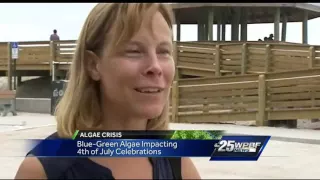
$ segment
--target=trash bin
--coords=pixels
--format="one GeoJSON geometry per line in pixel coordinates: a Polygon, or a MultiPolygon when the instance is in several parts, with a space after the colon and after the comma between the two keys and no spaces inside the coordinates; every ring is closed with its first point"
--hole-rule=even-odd
{"type": "Polygon", "coordinates": [[[54,112],[57,104],[60,99],[64,94],[64,92],[66,85],[68,81],[66,80],[61,80],[57,81],[52,81],[52,87],[51,104],[51,115],[54,115],[54,112]]]}

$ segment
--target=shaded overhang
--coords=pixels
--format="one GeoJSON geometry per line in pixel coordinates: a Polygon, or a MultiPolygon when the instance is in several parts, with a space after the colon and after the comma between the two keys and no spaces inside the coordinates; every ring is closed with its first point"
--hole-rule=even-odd
{"type": "MultiPolygon", "coordinates": [[[[219,15],[223,17],[224,21],[228,24],[231,24],[232,18],[238,10],[247,12],[247,24],[274,23],[274,15],[277,8],[281,8],[280,9],[282,17],[285,13],[287,17],[287,22],[303,22],[305,12],[308,12],[308,20],[320,17],[320,3],[170,3],[175,13],[177,21],[178,19],[181,24],[197,24],[198,20],[202,20],[207,18],[207,13],[210,9],[217,13],[214,15],[219,15]]],[[[218,18],[214,18],[214,23],[217,23],[218,18]]]]}

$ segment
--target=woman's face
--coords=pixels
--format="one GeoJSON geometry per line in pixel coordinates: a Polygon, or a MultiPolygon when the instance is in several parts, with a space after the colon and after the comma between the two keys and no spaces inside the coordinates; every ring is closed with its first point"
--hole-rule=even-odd
{"type": "Polygon", "coordinates": [[[152,30],[150,29],[150,25],[147,23],[143,23],[141,28],[123,48],[120,52],[111,58],[103,57],[98,69],[103,92],[105,105],[110,108],[121,116],[124,115],[130,118],[150,119],[158,117],[161,113],[168,99],[170,85],[173,80],[175,68],[172,53],[173,48],[172,43],[172,32],[162,15],[158,11],[152,18],[152,30]]]}

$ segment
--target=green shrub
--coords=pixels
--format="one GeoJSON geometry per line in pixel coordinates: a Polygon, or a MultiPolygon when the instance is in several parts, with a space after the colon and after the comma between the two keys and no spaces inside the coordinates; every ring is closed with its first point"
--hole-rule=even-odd
{"type": "Polygon", "coordinates": [[[222,135],[223,132],[221,131],[213,131],[195,130],[178,130],[176,131],[175,131],[171,138],[172,139],[179,139],[196,140],[205,140],[220,139],[222,135]]]}

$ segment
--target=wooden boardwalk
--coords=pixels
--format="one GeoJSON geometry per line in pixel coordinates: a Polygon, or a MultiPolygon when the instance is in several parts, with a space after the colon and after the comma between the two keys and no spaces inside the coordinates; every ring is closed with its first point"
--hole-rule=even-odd
{"type": "MultiPolygon", "coordinates": [[[[175,42],[176,77],[172,87],[170,103],[170,108],[173,122],[206,123],[216,121],[242,121],[255,120],[257,125],[267,125],[269,120],[290,120],[320,118],[320,112],[320,46],[313,46],[289,43],[271,42],[225,42],[221,43],[213,42],[175,42]]],[[[61,41],[55,42],[43,41],[41,42],[19,42],[19,57],[17,61],[16,76],[52,76],[53,81],[56,77],[64,78],[70,66],[76,47],[76,41],[61,41]]],[[[12,77],[12,65],[10,43],[1,43],[0,48],[0,75],[12,77]]]]}
{"type": "MultiPolygon", "coordinates": [[[[226,75],[245,74],[288,71],[308,69],[320,67],[320,46],[313,46],[289,43],[273,42],[182,42],[175,42],[176,55],[175,58],[178,71],[180,78],[184,75],[203,77],[222,76],[226,75]]],[[[76,41],[72,40],[53,42],[48,41],[30,42],[19,42],[19,58],[17,61],[17,76],[58,76],[62,75],[68,70],[74,54],[76,46],[76,41]]],[[[11,47],[10,43],[0,43],[0,76],[11,76],[12,72],[11,47]]]]}

